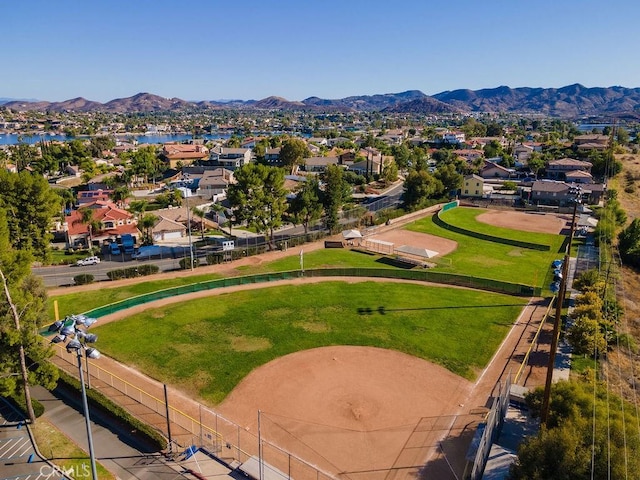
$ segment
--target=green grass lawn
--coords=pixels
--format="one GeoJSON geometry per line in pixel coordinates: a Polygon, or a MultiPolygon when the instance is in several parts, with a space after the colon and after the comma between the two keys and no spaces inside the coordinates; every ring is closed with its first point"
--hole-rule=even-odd
{"type": "Polygon", "coordinates": [[[100,350],[122,362],[135,366],[151,376],[215,403],[219,402],[253,369],[286,354],[311,348],[333,345],[361,345],[393,349],[435,362],[470,380],[487,364],[525,303],[525,299],[479,291],[409,284],[368,282],[353,284],[341,282],[325,282],[317,284],[274,287],[209,297],[149,310],[126,319],[91,329],[100,336],[100,350]]]}
{"type": "Polygon", "coordinates": [[[533,232],[529,232],[494,226],[477,221],[476,217],[488,211],[484,209],[457,207],[440,214],[440,218],[445,222],[455,226],[479,233],[507,239],[552,246],[556,243],[558,235],[533,232]]]}
{"type": "Polygon", "coordinates": [[[441,264],[436,269],[442,269],[448,272],[538,286],[546,289],[551,282],[551,262],[558,257],[564,237],[559,235],[552,235],[554,241],[550,251],[546,252],[528,249],[487,241],[450,231],[440,227],[433,222],[433,217],[426,217],[407,226],[408,230],[430,234],[454,240],[458,243],[458,249],[443,258],[451,259],[451,265],[441,264]]]}
{"type": "MultiPolygon", "coordinates": [[[[107,282],[104,289],[60,295],[49,298],[49,312],[50,318],[54,318],[53,300],[57,298],[60,317],[64,317],[69,314],[85,312],[98,307],[139,295],[167,288],[221,278],[221,275],[209,274],[162,280],[146,280],[140,279],[141,283],[113,288],[109,288],[107,282]]],[[[304,254],[304,268],[342,267],[397,268],[387,264],[375,262],[382,256],[378,255],[370,255],[344,249],[322,249],[304,254]]],[[[238,267],[234,276],[283,271],[296,270],[300,269],[300,262],[299,255],[293,255],[263,265],[238,267]]]]}

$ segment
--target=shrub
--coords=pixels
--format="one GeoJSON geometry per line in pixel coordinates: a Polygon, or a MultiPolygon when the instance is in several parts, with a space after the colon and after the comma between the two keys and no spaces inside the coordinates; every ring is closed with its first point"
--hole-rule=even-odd
{"type": "MultiPolygon", "coordinates": [[[[179,261],[180,268],[184,270],[189,269],[190,267],[190,258],[184,258],[179,261]]],[[[193,262],[193,267],[196,268],[199,266],[199,259],[194,257],[193,262]]]]}
{"type": "MultiPolygon", "coordinates": [[[[25,418],[28,416],[27,413],[26,402],[24,397],[24,393],[21,388],[19,391],[14,394],[7,397],[8,401],[18,410],[22,413],[25,418]]],[[[32,397],[31,400],[32,405],[35,416],[37,418],[43,415],[45,408],[38,400],[32,397]]]]}
{"type": "Polygon", "coordinates": [[[74,281],[76,285],[82,285],[89,284],[94,282],[94,276],[90,274],[79,274],[81,275],[74,276],[74,281]]]}
{"type": "MultiPolygon", "coordinates": [[[[145,438],[160,450],[167,448],[167,441],[164,436],[152,427],[136,418],[98,391],[94,389],[86,390],[88,403],[91,403],[92,408],[97,408],[127,425],[127,430],[132,430],[145,438]]],[[[79,393],[81,390],[80,382],[76,379],[62,370],[59,370],[59,378],[58,383],[79,393]]]]}
{"type": "Polygon", "coordinates": [[[206,260],[208,265],[212,265],[221,264],[223,261],[223,254],[221,253],[211,253],[206,256],[206,260]]]}
{"type": "Polygon", "coordinates": [[[145,264],[137,267],[138,269],[138,274],[141,276],[145,276],[154,274],[159,272],[160,268],[156,265],[150,264],[145,264]]]}

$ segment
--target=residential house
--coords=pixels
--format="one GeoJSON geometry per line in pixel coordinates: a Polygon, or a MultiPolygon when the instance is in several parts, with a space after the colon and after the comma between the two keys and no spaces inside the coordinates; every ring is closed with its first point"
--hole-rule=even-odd
{"type": "Polygon", "coordinates": [[[252,156],[252,150],[248,148],[233,148],[217,147],[211,150],[210,159],[213,165],[225,168],[229,170],[235,170],[251,162],[252,156]]]}
{"type": "Polygon", "coordinates": [[[248,137],[241,142],[240,147],[243,148],[253,149],[256,145],[260,138],[250,137],[248,137]]]}
{"type": "Polygon", "coordinates": [[[186,226],[178,222],[163,216],[158,216],[158,219],[151,229],[151,236],[154,243],[163,241],[180,239],[186,236],[188,230],[186,226]]]}
{"type": "Polygon", "coordinates": [[[532,203],[544,205],[564,206],[568,206],[572,205],[576,198],[576,191],[579,187],[579,195],[583,203],[591,205],[597,205],[602,202],[606,189],[606,185],[602,184],[583,184],[579,185],[558,181],[543,180],[534,182],[531,188],[531,195],[530,199],[532,203]]]}
{"type": "Polygon", "coordinates": [[[463,158],[467,163],[472,164],[476,160],[484,157],[484,151],[477,149],[459,149],[453,151],[457,156],[463,158]]]}
{"type": "Polygon", "coordinates": [[[311,157],[303,159],[304,163],[302,166],[302,169],[307,172],[316,172],[314,173],[324,172],[329,165],[338,165],[339,161],[338,157],[311,157]]]}
{"type": "Polygon", "coordinates": [[[130,234],[136,238],[140,236],[137,226],[137,222],[134,216],[128,212],[117,207],[113,202],[109,201],[94,200],[93,202],[87,203],[82,207],[92,210],[93,221],[101,226],[96,230],[92,230],[91,225],[82,221],[82,214],[79,210],[75,210],[65,217],[65,223],[64,227],[67,234],[67,247],[73,247],[80,245],[88,245],[90,241],[95,245],[100,245],[114,241],[120,236],[124,234],[130,234]]]}
{"type": "Polygon", "coordinates": [[[168,163],[169,167],[173,169],[177,168],[179,164],[188,165],[200,160],[205,160],[209,158],[209,151],[206,146],[198,144],[181,144],[172,142],[163,144],[163,149],[161,153],[162,158],[168,163]]]}
{"type": "Polygon", "coordinates": [[[328,142],[326,138],[320,137],[311,137],[307,139],[307,143],[310,144],[314,144],[320,146],[327,146],[328,142]]]}
{"type": "Polygon", "coordinates": [[[270,148],[266,149],[264,158],[266,163],[271,166],[281,166],[280,158],[280,154],[281,148],[277,147],[278,148],[270,148]]]}
{"type": "Polygon", "coordinates": [[[401,129],[391,129],[381,136],[377,137],[386,143],[390,145],[400,145],[404,141],[405,137],[405,132],[401,129]]]}
{"type": "Polygon", "coordinates": [[[230,184],[235,182],[232,171],[220,167],[213,170],[206,170],[199,181],[199,188],[198,193],[202,198],[213,200],[224,194],[225,195],[230,184]]]}
{"type": "Polygon", "coordinates": [[[333,148],[335,146],[346,142],[350,142],[352,140],[351,139],[344,137],[335,137],[337,138],[333,138],[327,139],[327,145],[329,148],[333,148]]]}
{"type": "Polygon", "coordinates": [[[484,166],[479,175],[484,179],[498,178],[503,179],[508,179],[516,177],[516,172],[512,169],[506,168],[502,166],[497,163],[486,161],[484,166]]]}
{"type": "Polygon", "coordinates": [[[548,163],[546,167],[546,174],[548,178],[558,180],[566,180],[567,173],[578,171],[582,171],[590,173],[592,167],[592,163],[570,158],[563,158],[561,159],[553,160],[548,163]]]}
{"type": "Polygon", "coordinates": [[[98,201],[108,202],[111,198],[112,190],[107,190],[100,189],[96,190],[79,191],[77,194],[77,204],[82,206],[98,201]]]}
{"type": "Polygon", "coordinates": [[[450,144],[456,144],[455,145],[464,143],[466,137],[464,132],[458,131],[447,131],[442,134],[442,142],[450,144]]]}
{"type": "Polygon", "coordinates": [[[575,193],[571,192],[570,191],[571,186],[565,182],[557,181],[534,181],[531,187],[530,201],[535,204],[542,205],[561,206],[565,206],[575,199],[575,193]]]}
{"type": "Polygon", "coordinates": [[[350,166],[354,163],[356,159],[356,155],[354,151],[347,151],[338,155],[340,165],[350,166]]]}
{"type": "Polygon", "coordinates": [[[354,163],[348,167],[349,170],[354,172],[360,175],[364,175],[381,174],[383,166],[383,159],[381,154],[379,157],[370,157],[360,161],[354,163]]]}
{"type": "Polygon", "coordinates": [[[571,172],[566,173],[565,178],[567,182],[571,183],[590,184],[594,183],[593,176],[589,172],[580,170],[576,170],[571,172]]]}
{"type": "Polygon", "coordinates": [[[67,165],[65,168],[66,173],[70,176],[73,177],[80,177],[82,171],[79,166],[75,165],[67,165]]]}
{"type": "Polygon", "coordinates": [[[484,182],[483,178],[475,174],[471,174],[464,177],[463,184],[461,191],[461,196],[466,197],[480,198],[483,196],[484,182]]]}
{"type": "Polygon", "coordinates": [[[609,138],[607,135],[597,134],[587,134],[574,137],[574,146],[578,151],[585,152],[593,151],[594,150],[599,151],[603,151],[607,149],[609,145],[609,138]]]}

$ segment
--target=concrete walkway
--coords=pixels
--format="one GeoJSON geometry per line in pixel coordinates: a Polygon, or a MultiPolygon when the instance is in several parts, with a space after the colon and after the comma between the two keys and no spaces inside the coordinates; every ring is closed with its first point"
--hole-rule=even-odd
{"type": "MultiPolygon", "coordinates": [[[[223,465],[209,457],[199,453],[199,462],[194,462],[193,458],[185,461],[172,461],[143,443],[125,429],[116,425],[115,421],[96,411],[90,411],[91,426],[96,460],[119,479],[162,480],[171,480],[181,478],[197,478],[192,472],[204,475],[208,478],[233,478],[227,474],[231,471],[223,465]]],[[[51,392],[41,387],[33,387],[31,394],[45,406],[45,417],[55,426],[84,450],[88,451],[85,420],[79,398],[72,398],[68,392],[58,389],[51,392]]],[[[55,461],[55,452],[41,451],[42,455],[55,461]]]]}

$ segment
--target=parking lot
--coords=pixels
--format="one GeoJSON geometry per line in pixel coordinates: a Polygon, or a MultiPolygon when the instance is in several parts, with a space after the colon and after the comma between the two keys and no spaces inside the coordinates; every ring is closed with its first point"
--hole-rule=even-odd
{"type": "Polygon", "coordinates": [[[0,480],[36,480],[67,478],[42,461],[36,454],[22,415],[18,412],[2,398],[0,400],[0,480]]]}

